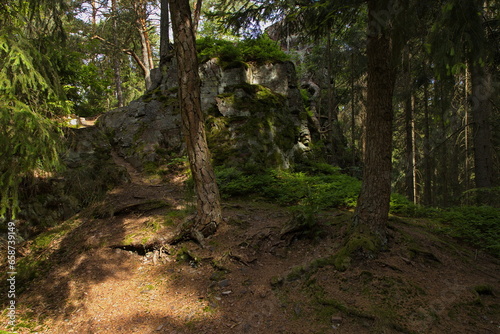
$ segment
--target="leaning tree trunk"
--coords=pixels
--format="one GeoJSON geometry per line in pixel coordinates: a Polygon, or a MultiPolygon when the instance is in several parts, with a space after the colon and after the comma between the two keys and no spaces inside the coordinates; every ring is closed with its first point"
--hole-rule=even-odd
{"type": "Polygon", "coordinates": [[[392,62],[393,55],[390,26],[388,21],[385,27],[377,19],[378,12],[387,9],[387,1],[369,1],[369,27],[377,29],[368,33],[367,55],[368,59],[367,107],[366,114],[364,165],[362,186],[352,225],[352,234],[349,242],[351,251],[359,250],[373,255],[387,244],[386,225],[388,217],[391,189],[391,171],[393,107],[392,103],[396,72],[392,62]]]}
{"type": "Polygon", "coordinates": [[[195,37],[192,24],[189,0],[169,0],[175,43],[175,49],[178,66],[179,90],[183,134],[186,142],[191,171],[193,176],[197,198],[197,215],[189,229],[192,237],[199,241],[215,232],[222,218],[219,192],[211,162],[211,158],[206,139],[204,115],[201,108],[200,87],[200,81],[195,43],[195,37]]]}

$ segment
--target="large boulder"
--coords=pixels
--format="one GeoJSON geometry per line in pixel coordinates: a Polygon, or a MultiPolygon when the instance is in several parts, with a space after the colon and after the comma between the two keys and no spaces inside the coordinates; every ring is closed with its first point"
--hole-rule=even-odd
{"type": "Polygon", "coordinates": [[[158,99],[143,97],[142,99],[132,102],[128,106],[110,111],[99,118],[97,124],[100,129],[109,136],[111,142],[118,154],[124,158],[136,168],[141,169],[148,164],[153,164],[159,161],[166,152],[182,151],[183,147],[183,143],[181,133],[181,122],[180,111],[177,105],[177,101],[174,97],[170,102],[158,97],[158,99]]]}
{"type": "MultiPolygon", "coordinates": [[[[216,164],[288,168],[298,154],[308,150],[310,135],[307,123],[307,116],[297,84],[297,80],[293,63],[288,62],[260,65],[250,64],[236,68],[224,69],[213,59],[200,66],[202,108],[207,116],[207,131],[209,144],[216,164]]],[[[175,63],[167,65],[162,71],[153,70],[154,81],[151,89],[143,97],[126,107],[113,110],[100,117],[97,124],[109,137],[118,154],[140,169],[150,164],[160,164],[166,157],[182,155],[185,148],[182,136],[180,112],[177,97],[177,71],[175,63]]]]}

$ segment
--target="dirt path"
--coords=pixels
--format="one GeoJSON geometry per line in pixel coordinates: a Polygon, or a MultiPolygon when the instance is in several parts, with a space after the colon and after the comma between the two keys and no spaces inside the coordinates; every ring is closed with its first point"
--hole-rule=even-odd
{"type": "Polygon", "coordinates": [[[285,208],[249,200],[224,203],[225,223],[209,241],[207,250],[191,242],[159,248],[165,237],[174,232],[175,224],[181,221],[187,205],[180,176],[169,181],[142,175],[117,156],[115,160],[127,168],[132,182],[112,190],[103,202],[84,212],[72,221],[72,230],[51,244],[50,268],[34,280],[19,299],[20,318],[30,326],[18,329],[19,333],[47,333],[56,334],[79,333],[119,334],[140,333],[373,333],[500,333],[499,270],[498,260],[459,245],[453,241],[431,233],[421,220],[391,221],[391,250],[372,261],[356,263],[346,272],[339,272],[325,260],[340,247],[345,223],[350,218],[351,212],[334,211],[321,214],[318,223],[323,227],[314,239],[282,240],[279,233],[291,214],[285,208]],[[140,245],[157,245],[150,249],[140,245]]]}

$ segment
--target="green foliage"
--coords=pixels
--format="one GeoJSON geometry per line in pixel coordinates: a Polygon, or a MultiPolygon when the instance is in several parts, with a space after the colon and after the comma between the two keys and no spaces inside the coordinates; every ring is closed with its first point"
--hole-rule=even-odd
{"type": "Polygon", "coordinates": [[[0,190],[1,194],[0,205],[0,216],[4,216],[9,209],[11,217],[15,218],[19,208],[18,197],[18,189],[23,177],[37,170],[53,170],[59,166],[59,158],[58,151],[61,135],[55,123],[35,112],[27,105],[19,101],[5,101],[0,101],[0,130],[3,134],[0,138],[0,190]]]}
{"type": "Polygon", "coordinates": [[[235,168],[220,167],[215,170],[221,192],[223,197],[254,195],[258,195],[281,205],[301,205],[314,206],[320,209],[335,207],[354,207],[360,188],[360,181],[351,177],[337,172],[320,175],[314,175],[301,172],[294,172],[278,170],[269,170],[261,174],[256,174],[246,173],[235,168]]]}
{"type": "Polygon", "coordinates": [[[61,78],[68,99],[73,103],[75,114],[80,116],[87,117],[96,115],[102,113],[106,110],[106,101],[110,92],[109,87],[111,83],[108,77],[101,75],[96,65],[92,63],[87,64],[83,64],[82,60],[78,58],[78,54],[74,53],[75,57],[69,65],[73,68],[71,73],[66,73],[67,77],[61,78]]]}
{"type": "Polygon", "coordinates": [[[461,239],[479,248],[487,251],[496,256],[500,256],[500,209],[491,207],[484,206],[480,207],[461,207],[453,208],[438,214],[438,219],[447,225],[446,231],[453,236],[461,239]]]}
{"type": "Polygon", "coordinates": [[[216,57],[223,68],[230,68],[244,66],[244,62],[254,62],[261,64],[272,62],[279,62],[289,60],[289,56],[281,50],[278,44],[266,35],[262,35],[254,39],[246,39],[240,42],[234,42],[207,37],[202,38],[197,41],[197,48],[200,62],[202,63],[216,57]]]}
{"type": "Polygon", "coordinates": [[[390,212],[394,214],[397,214],[407,216],[413,216],[417,213],[418,208],[415,204],[410,201],[404,196],[400,194],[396,193],[392,193],[391,195],[390,202],[390,212]]]}
{"type": "Polygon", "coordinates": [[[254,39],[247,39],[240,43],[239,47],[243,56],[243,59],[248,62],[251,61],[256,62],[260,64],[271,62],[280,62],[284,61],[289,60],[289,56],[284,52],[282,51],[277,42],[270,39],[268,35],[264,34],[254,39]]]}
{"type": "Polygon", "coordinates": [[[205,37],[197,41],[197,47],[199,58],[200,63],[204,63],[213,58],[217,58],[220,65],[224,68],[231,68],[241,66],[243,63],[243,58],[241,52],[233,42],[212,38],[214,37],[205,37]]]}
{"type": "Polygon", "coordinates": [[[222,197],[227,198],[235,196],[245,196],[257,193],[260,188],[273,181],[272,175],[259,175],[247,174],[233,167],[217,167],[215,171],[222,197]]]}
{"type": "Polygon", "coordinates": [[[41,52],[36,38],[28,39],[22,27],[27,23],[21,18],[20,13],[36,16],[34,12],[30,14],[25,2],[12,3],[13,12],[0,12],[0,19],[4,22],[9,22],[0,27],[0,130],[2,134],[0,138],[0,217],[15,218],[19,210],[18,195],[18,189],[21,182],[24,177],[34,172],[48,171],[53,170],[60,165],[58,152],[61,135],[56,122],[52,120],[68,113],[70,104],[65,100],[63,91],[57,74],[49,58],[41,52]]]}

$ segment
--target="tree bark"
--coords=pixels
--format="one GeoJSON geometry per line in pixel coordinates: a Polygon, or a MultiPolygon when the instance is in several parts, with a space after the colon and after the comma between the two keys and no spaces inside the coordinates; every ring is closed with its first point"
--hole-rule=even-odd
{"type": "Polygon", "coordinates": [[[408,46],[404,52],[403,66],[405,71],[404,76],[406,87],[404,108],[405,120],[405,143],[406,153],[405,180],[406,197],[411,201],[415,203],[415,196],[414,192],[415,188],[414,175],[414,171],[415,167],[414,163],[414,131],[413,124],[414,126],[413,103],[413,98],[411,90],[412,87],[411,82],[411,77],[410,54],[408,46]]]}
{"type": "Polygon", "coordinates": [[[193,21],[193,29],[195,36],[196,36],[200,19],[201,17],[202,4],[202,0],[197,0],[195,6],[193,21]]]}
{"type": "MultiPolygon", "coordinates": [[[[492,79],[491,75],[486,67],[476,63],[471,64],[472,103],[473,137],[474,160],[475,182],[477,188],[488,188],[492,187],[493,157],[492,153],[491,128],[491,120],[490,118],[492,107],[491,97],[492,93],[492,79]]],[[[488,204],[489,200],[487,194],[480,193],[478,197],[479,204],[488,204]]]]}
{"type": "Polygon", "coordinates": [[[428,101],[429,97],[428,88],[428,82],[424,86],[424,145],[424,186],[423,203],[429,206],[433,204],[432,197],[432,166],[430,153],[431,149],[430,138],[430,118],[428,101]]]}
{"type": "Polygon", "coordinates": [[[116,18],[117,12],[117,0],[112,0],[111,5],[113,34],[113,44],[115,45],[115,50],[118,51],[117,53],[113,55],[113,61],[114,79],[116,92],[115,92],[117,100],[117,107],[123,107],[124,105],[123,92],[122,87],[121,66],[119,56],[119,50],[116,46],[118,44],[117,35],[117,16],[116,18]]]}
{"type": "Polygon", "coordinates": [[[94,32],[97,24],[97,11],[98,11],[96,2],[95,0],[91,0],[92,14],[92,24],[93,30],[94,32]]]}
{"type": "Polygon", "coordinates": [[[363,247],[365,251],[376,252],[387,244],[386,225],[388,217],[391,189],[391,174],[393,105],[392,104],[396,73],[393,63],[393,55],[390,22],[381,22],[377,20],[379,12],[388,10],[388,1],[373,1],[368,1],[368,22],[370,29],[367,44],[368,68],[366,124],[365,128],[366,148],[364,154],[364,164],[362,188],[360,194],[353,221],[354,231],[362,234],[371,240],[364,243],[363,247]]]}
{"type": "Polygon", "coordinates": [[[211,158],[206,139],[204,115],[201,108],[200,87],[200,81],[195,41],[190,8],[188,0],[169,0],[174,34],[176,57],[178,64],[179,93],[183,133],[186,143],[190,166],[195,184],[195,190],[197,197],[197,215],[190,229],[196,239],[209,236],[215,232],[222,219],[219,192],[211,162],[211,158]]]}
{"type": "Polygon", "coordinates": [[[351,165],[352,169],[351,172],[354,176],[354,168],[356,165],[356,161],[355,128],[355,109],[356,94],[354,80],[354,52],[352,52],[350,57],[351,65],[350,79],[351,87],[351,125],[350,129],[351,143],[351,165]]]}
{"type": "Polygon", "coordinates": [[[170,31],[169,9],[168,0],[161,0],[161,4],[160,27],[160,68],[167,63],[170,59],[171,54],[170,53],[170,34],[169,29],[170,31]]]}
{"type": "Polygon", "coordinates": [[[449,189],[449,181],[450,177],[447,168],[450,163],[449,158],[449,145],[446,140],[449,124],[449,120],[447,116],[448,107],[445,103],[445,99],[446,99],[443,82],[438,82],[434,97],[435,101],[439,101],[439,123],[440,129],[438,132],[438,141],[440,144],[438,152],[439,157],[436,162],[438,172],[439,182],[436,182],[437,189],[435,197],[440,205],[445,207],[450,206],[449,189]]]}
{"type": "Polygon", "coordinates": [[[142,58],[143,68],[146,86],[146,90],[150,88],[152,84],[151,80],[150,71],[154,66],[153,62],[151,46],[150,41],[148,30],[147,19],[147,3],[144,1],[140,1],[138,2],[132,2],[136,16],[136,23],[138,31],[140,35],[141,41],[142,58]]]}

